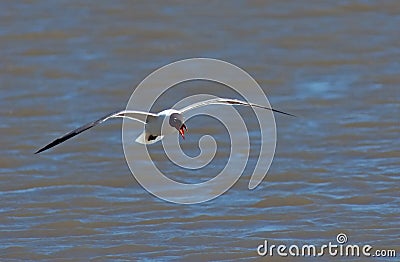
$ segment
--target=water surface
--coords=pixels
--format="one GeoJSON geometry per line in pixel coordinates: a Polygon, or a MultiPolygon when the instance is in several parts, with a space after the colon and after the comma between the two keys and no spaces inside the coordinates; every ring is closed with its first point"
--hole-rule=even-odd
{"type": "MultiPolygon", "coordinates": [[[[2,261],[21,260],[121,261],[142,259],[181,260],[253,260],[258,258],[256,247],[266,239],[276,244],[283,243],[288,245],[305,243],[319,245],[335,242],[337,233],[346,232],[350,244],[369,244],[376,248],[399,249],[400,229],[399,217],[400,165],[399,115],[400,79],[399,49],[400,3],[396,1],[299,1],[238,1],[205,3],[108,1],[85,3],[78,1],[11,1],[0,4],[0,54],[1,117],[0,128],[2,155],[0,162],[0,257],[2,261]],[[121,121],[110,122],[41,155],[33,155],[35,150],[67,131],[125,106],[136,85],[154,70],[171,62],[190,57],[209,57],[225,60],[239,66],[251,74],[263,88],[273,106],[298,115],[296,119],[276,115],[278,140],[275,158],[267,176],[255,191],[246,189],[252,168],[247,169],[237,184],[224,195],[212,201],[197,205],[178,205],[165,202],[147,193],[133,178],[125,161],[121,143],[121,121]]],[[[155,149],[155,160],[175,179],[194,183],[211,178],[226,162],[226,154],[219,153],[208,169],[189,172],[173,172],[155,149]]],[[[194,83],[181,87],[221,95],[222,91],[211,83],[194,83]]],[[[204,126],[192,124],[190,130],[194,135],[185,142],[196,145],[204,126]]],[[[223,136],[224,129],[216,124],[210,131],[217,138],[223,136]]],[[[186,147],[186,153],[196,155],[198,148],[186,147]]],[[[218,150],[224,153],[230,146],[223,142],[218,150]]],[[[257,130],[252,130],[251,135],[257,148],[257,130]]],[[[159,104],[160,109],[171,106],[166,99],[159,104]]],[[[202,119],[205,125],[213,119],[202,119]]],[[[256,127],[253,118],[248,125],[256,127]]]]}

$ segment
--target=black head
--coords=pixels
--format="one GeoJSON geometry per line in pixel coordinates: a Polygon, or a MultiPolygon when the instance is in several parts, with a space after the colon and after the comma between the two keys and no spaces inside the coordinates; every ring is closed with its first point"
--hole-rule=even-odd
{"type": "Polygon", "coordinates": [[[180,134],[184,140],[185,137],[184,136],[185,131],[187,131],[187,129],[184,123],[184,119],[182,115],[178,113],[174,113],[170,115],[169,121],[169,125],[177,129],[180,134]]]}

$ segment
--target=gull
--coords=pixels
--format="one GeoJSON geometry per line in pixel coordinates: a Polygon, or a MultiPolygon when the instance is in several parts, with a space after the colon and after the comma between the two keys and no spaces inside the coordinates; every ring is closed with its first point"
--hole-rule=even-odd
{"type": "Polygon", "coordinates": [[[184,140],[185,138],[185,131],[187,131],[183,114],[188,111],[197,108],[209,105],[236,105],[247,106],[269,110],[278,113],[294,117],[295,115],[260,105],[236,99],[222,98],[214,98],[211,99],[195,103],[179,110],[173,109],[167,109],[158,113],[154,113],[131,110],[122,110],[108,114],[95,121],[89,123],[69,132],[46,145],[35,152],[37,154],[47,150],[79,134],[104,122],[110,119],[117,118],[124,118],[137,121],[143,123],[145,126],[144,131],[136,138],[135,142],[142,144],[152,144],[161,140],[165,135],[175,133],[177,130],[184,140]],[[164,121],[168,120],[168,124],[163,126],[164,121]]]}

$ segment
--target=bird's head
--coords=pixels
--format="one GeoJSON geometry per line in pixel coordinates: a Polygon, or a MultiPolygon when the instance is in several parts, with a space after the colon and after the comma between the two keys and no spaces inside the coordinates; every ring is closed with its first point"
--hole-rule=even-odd
{"type": "Polygon", "coordinates": [[[181,135],[184,140],[185,138],[185,136],[184,135],[187,130],[187,128],[185,124],[184,123],[184,119],[182,115],[178,113],[174,113],[170,115],[169,122],[170,126],[171,126],[177,129],[180,134],[181,135]]]}

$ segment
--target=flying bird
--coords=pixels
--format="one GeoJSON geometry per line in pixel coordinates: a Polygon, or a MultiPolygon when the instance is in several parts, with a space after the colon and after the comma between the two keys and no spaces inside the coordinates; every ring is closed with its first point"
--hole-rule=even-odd
{"type": "Polygon", "coordinates": [[[294,117],[294,115],[271,108],[235,99],[223,98],[215,98],[192,104],[179,110],[173,109],[167,109],[158,113],[154,113],[131,110],[124,110],[111,113],[97,120],[84,125],[58,138],[36,151],[35,154],[37,154],[47,150],[89,129],[110,119],[117,118],[125,118],[141,122],[145,125],[143,133],[138,136],[135,141],[142,144],[151,144],[160,141],[165,135],[175,133],[177,130],[184,140],[187,129],[183,115],[186,112],[193,109],[209,105],[238,105],[247,106],[264,109],[294,117]],[[165,120],[168,120],[166,127],[162,128],[165,120]]]}

